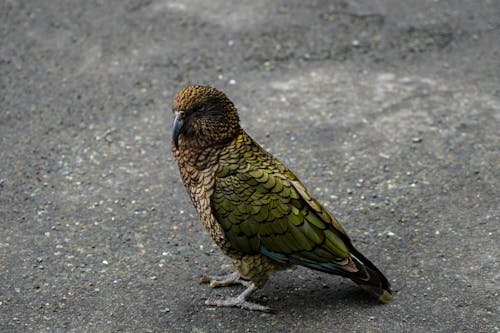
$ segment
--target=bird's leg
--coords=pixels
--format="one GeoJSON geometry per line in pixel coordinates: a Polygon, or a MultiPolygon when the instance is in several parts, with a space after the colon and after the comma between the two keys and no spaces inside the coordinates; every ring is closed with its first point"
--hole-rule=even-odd
{"type": "Polygon", "coordinates": [[[249,281],[243,279],[238,272],[234,272],[223,276],[214,276],[202,275],[200,279],[200,283],[209,283],[211,288],[222,287],[236,284],[240,284],[246,287],[250,285],[249,281]]]}
{"type": "Polygon", "coordinates": [[[211,306],[224,307],[238,307],[244,309],[257,311],[268,312],[272,312],[272,309],[266,306],[246,301],[247,297],[251,295],[257,288],[253,282],[249,282],[248,287],[241,294],[236,297],[231,297],[224,299],[217,300],[211,299],[205,300],[205,305],[211,306]]]}

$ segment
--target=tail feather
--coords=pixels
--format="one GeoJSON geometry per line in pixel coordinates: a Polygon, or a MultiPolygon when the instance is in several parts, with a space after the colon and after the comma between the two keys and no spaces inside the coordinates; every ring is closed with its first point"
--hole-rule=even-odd
{"type": "Polygon", "coordinates": [[[354,248],[350,248],[350,253],[358,269],[358,272],[344,275],[358,284],[363,288],[378,298],[378,300],[384,303],[387,303],[393,299],[392,290],[389,281],[375,265],[354,248]]]}
{"type": "Polygon", "coordinates": [[[387,303],[393,299],[391,286],[387,279],[374,264],[365,257],[349,243],[349,252],[351,256],[335,262],[319,262],[313,258],[306,257],[304,252],[291,255],[286,255],[271,251],[261,245],[260,250],[263,254],[271,258],[276,261],[284,264],[291,263],[327,273],[339,275],[351,279],[371,294],[375,296],[381,303],[387,303]]]}

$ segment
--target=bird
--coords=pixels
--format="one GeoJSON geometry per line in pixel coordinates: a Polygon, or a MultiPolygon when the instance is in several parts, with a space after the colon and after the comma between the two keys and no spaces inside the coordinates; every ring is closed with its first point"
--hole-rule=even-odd
{"type": "Polygon", "coordinates": [[[212,288],[240,284],[246,288],[239,296],[220,299],[207,298],[205,305],[221,307],[237,307],[242,309],[269,312],[273,311],[270,307],[249,301],[249,297],[257,290],[263,287],[274,272],[298,266],[349,278],[385,304],[392,300],[393,294],[390,283],[380,270],[355,248],[349,236],[338,220],[315,199],[292,171],[250,137],[240,125],[238,112],[232,101],[221,91],[209,86],[191,85],[179,91],[173,100],[172,153],[178,165],[180,176],[203,226],[219,247],[231,259],[236,272],[220,276],[202,275],[200,282],[209,283],[212,288]]]}

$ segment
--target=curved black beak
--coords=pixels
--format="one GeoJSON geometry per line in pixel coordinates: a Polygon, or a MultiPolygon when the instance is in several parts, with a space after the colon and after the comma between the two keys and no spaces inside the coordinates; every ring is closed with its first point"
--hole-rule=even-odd
{"type": "Polygon", "coordinates": [[[173,122],[173,141],[175,145],[176,149],[178,149],[178,143],[179,135],[181,132],[183,124],[183,119],[180,119],[179,116],[176,116],[173,122]]]}

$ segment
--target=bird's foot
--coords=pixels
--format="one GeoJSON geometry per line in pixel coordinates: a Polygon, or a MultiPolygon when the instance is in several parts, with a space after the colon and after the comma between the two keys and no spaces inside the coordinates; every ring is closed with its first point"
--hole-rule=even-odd
{"type": "Polygon", "coordinates": [[[239,297],[232,297],[224,299],[209,299],[205,301],[205,305],[211,306],[224,307],[238,307],[242,309],[271,313],[273,312],[270,307],[264,306],[259,304],[246,301],[239,299],[239,297]]]}
{"type": "Polygon", "coordinates": [[[250,286],[251,282],[243,279],[238,272],[234,272],[228,275],[220,276],[214,276],[202,275],[200,278],[200,283],[209,283],[210,287],[214,288],[218,287],[222,287],[236,284],[240,284],[246,287],[250,286]]]}
{"type": "Polygon", "coordinates": [[[238,307],[242,309],[271,313],[274,311],[269,307],[247,301],[246,298],[257,289],[253,283],[249,282],[248,288],[236,297],[231,297],[224,299],[209,299],[205,301],[205,305],[211,306],[224,307],[238,307]]]}

